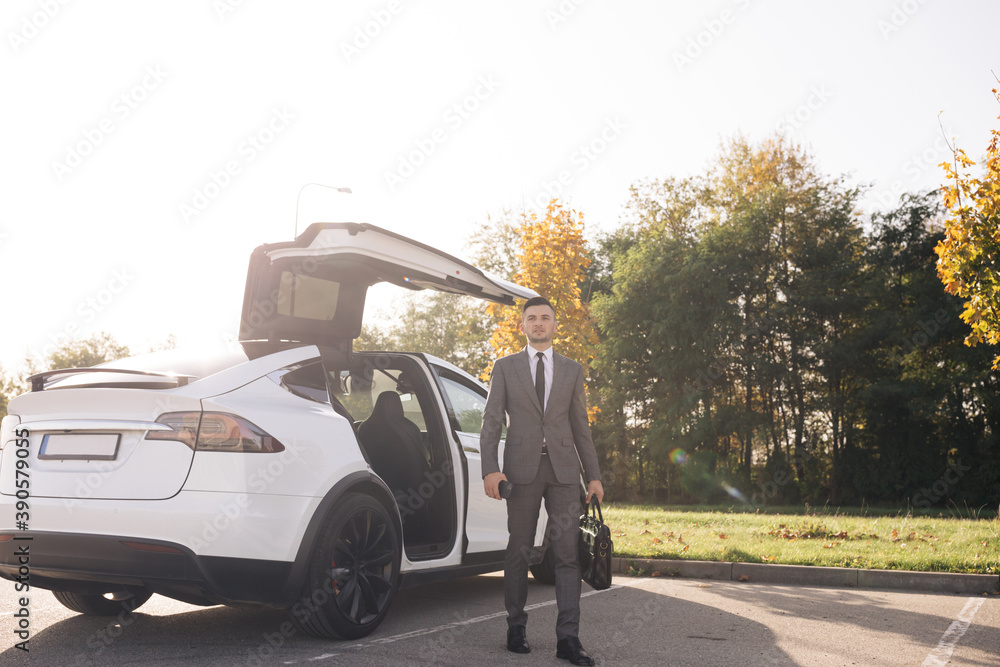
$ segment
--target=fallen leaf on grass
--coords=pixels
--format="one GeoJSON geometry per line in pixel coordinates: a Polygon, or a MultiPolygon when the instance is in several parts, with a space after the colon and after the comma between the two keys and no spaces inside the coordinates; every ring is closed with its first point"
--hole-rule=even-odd
{"type": "Polygon", "coordinates": [[[727,539],[727,537],[725,533],[719,533],[720,540],[721,539],[727,539]]]}
{"type": "Polygon", "coordinates": [[[639,533],[640,535],[651,534],[651,531],[647,530],[644,530],[639,533]]]}
{"type": "Polygon", "coordinates": [[[681,551],[681,553],[685,552],[689,549],[690,545],[685,545],[685,546],[681,551]]]}
{"type": "Polygon", "coordinates": [[[658,538],[653,538],[652,543],[657,544],[662,543],[662,541],[658,538]]]}

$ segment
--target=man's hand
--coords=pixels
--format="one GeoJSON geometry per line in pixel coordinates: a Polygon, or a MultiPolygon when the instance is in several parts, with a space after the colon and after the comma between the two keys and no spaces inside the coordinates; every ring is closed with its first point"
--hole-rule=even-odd
{"type": "Polygon", "coordinates": [[[500,500],[499,487],[500,481],[507,480],[506,476],[501,472],[495,472],[487,475],[483,478],[485,491],[486,495],[491,498],[500,500]]]}
{"type": "Polygon", "coordinates": [[[602,483],[600,480],[591,480],[589,483],[586,498],[586,505],[590,503],[592,497],[596,495],[599,503],[603,502],[604,493],[602,483]]]}

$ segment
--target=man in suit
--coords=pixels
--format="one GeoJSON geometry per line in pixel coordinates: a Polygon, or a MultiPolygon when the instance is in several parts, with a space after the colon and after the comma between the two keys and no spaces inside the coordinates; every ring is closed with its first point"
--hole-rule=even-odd
{"type": "Polygon", "coordinates": [[[527,575],[541,501],[545,500],[550,523],[551,550],[554,557],[557,606],[557,657],[578,665],[594,665],[594,660],[583,650],[578,635],[581,584],[578,557],[581,464],[588,484],[586,502],[593,496],[603,500],[602,478],[588,422],[582,365],[554,352],[551,344],[558,325],[554,309],[546,298],[536,297],[525,302],[520,329],[528,341],[524,350],[497,360],[493,368],[480,439],[485,492],[491,498],[500,499],[500,481],[509,481],[513,487],[507,502],[509,540],[505,554],[504,584],[508,626],[507,645],[509,652],[529,653],[525,630],[526,622],[527,575]],[[502,426],[509,420],[503,470],[498,465],[498,447],[502,426]]]}

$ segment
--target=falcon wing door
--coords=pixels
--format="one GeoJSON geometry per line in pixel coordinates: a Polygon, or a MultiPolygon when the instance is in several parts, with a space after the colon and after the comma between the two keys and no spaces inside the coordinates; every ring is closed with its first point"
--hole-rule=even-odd
{"type": "Polygon", "coordinates": [[[433,289],[513,305],[515,298],[526,299],[536,295],[534,291],[491,276],[458,258],[393,232],[365,223],[313,223],[295,241],[258,246],[250,258],[240,331],[240,340],[290,341],[315,344],[349,350],[353,339],[360,336],[367,288],[378,282],[388,282],[407,289],[433,289]]]}

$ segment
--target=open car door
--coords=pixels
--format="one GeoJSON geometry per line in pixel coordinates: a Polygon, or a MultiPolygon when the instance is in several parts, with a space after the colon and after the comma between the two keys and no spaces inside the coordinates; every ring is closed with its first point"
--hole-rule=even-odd
{"type": "Polygon", "coordinates": [[[532,290],[489,275],[464,261],[406,237],[366,223],[313,223],[295,241],[262,245],[255,249],[250,260],[240,330],[240,341],[286,341],[315,344],[348,352],[354,339],[360,335],[367,289],[375,283],[385,281],[407,289],[433,289],[513,305],[515,298],[527,299],[537,295],[532,290]]]}

